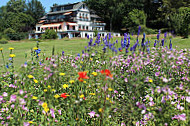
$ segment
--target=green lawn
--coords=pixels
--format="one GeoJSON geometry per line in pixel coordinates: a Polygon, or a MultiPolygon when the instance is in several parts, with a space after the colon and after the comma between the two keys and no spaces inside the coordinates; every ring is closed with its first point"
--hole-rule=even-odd
{"type": "MultiPolygon", "coordinates": [[[[46,56],[50,56],[52,53],[52,49],[54,45],[55,47],[55,54],[59,53],[60,54],[63,52],[61,51],[65,51],[66,54],[70,54],[74,55],[81,52],[87,44],[87,39],[64,39],[60,40],[52,40],[44,41],[40,42],[40,48],[42,51],[46,56]]],[[[31,48],[36,47],[36,41],[22,40],[24,41],[14,42],[10,42],[6,44],[0,44],[0,48],[3,48],[4,56],[5,56],[5,60],[8,61],[9,55],[9,49],[7,48],[11,47],[15,48],[14,50],[14,54],[16,54],[16,56],[14,62],[16,67],[18,67],[30,58],[30,54],[31,48]],[[27,53],[27,58],[25,58],[25,56],[27,53]]],[[[174,49],[176,45],[178,50],[183,49],[185,48],[190,49],[190,38],[188,39],[183,39],[179,37],[177,37],[172,39],[173,47],[174,49]]],[[[153,45],[155,39],[155,35],[154,37],[148,37],[151,41],[151,45],[153,45]]],[[[0,65],[4,63],[3,62],[1,55],[0,58],[0,65]]],[[[135,40],[136,39],[131,40],[131,44],[132,44],[136,41],[135,40]]],[[[169,45],[169,41],[168,39],[166,44],[167,45],[169,45]]],[[[121,39],[119,38],[119,43],[121,39]]],[[[115,41],[115,38],[114,39],[115,41]]]]}

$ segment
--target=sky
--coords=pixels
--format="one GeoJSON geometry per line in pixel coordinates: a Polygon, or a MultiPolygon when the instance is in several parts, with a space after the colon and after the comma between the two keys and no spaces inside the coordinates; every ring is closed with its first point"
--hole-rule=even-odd
{"type": "MultiPolygon", "coordinates": [[[[72,3],[79,2],[83,0],[37,0],[40,1],[45,8],[46,8],[46,12],[49,12],[51,6],[55,3],[59,5],[63,4],[72,3]]],[[[0,7],[6,5],[6,3],[10,0],[0,0],[0,7]]],[[[29,0],[25,0],[27,1],[29,0]]]]}

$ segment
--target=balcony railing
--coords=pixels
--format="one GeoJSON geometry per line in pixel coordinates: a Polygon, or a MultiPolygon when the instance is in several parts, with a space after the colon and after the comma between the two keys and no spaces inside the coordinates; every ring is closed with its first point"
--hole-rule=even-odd
{"type": "Polygon", "coordinates": [[[90,25],[95,26],[105,26],[107,24],[105,23],[100,23],[94,22],[90,25]]]}

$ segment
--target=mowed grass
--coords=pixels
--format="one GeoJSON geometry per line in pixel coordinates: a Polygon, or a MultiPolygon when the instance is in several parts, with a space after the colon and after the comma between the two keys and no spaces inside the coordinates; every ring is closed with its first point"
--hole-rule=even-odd
{"type": "MultiPolygon", "coordinates": [[[[54,46],[55,48],[54,54],[61,54],[63,50],[66,54],[70,54],[74,55],[81,52],[87,44],[87,40],[85,39],[63,39],[61,40],[51,40],[43,41],[39,43],[39,48],[41,49],[41,53],[40,55],[44,54],[47,57],[52,55],[52,50],[54,46]]],[[[0,48],[3,48],[4,58],[5,56],[5,61],[8,61],[10,52],[9,47],[13,47],[14,48],[13,52],[16,56],[14,59],[14,65],[17,67],[21,66],[20,65],[25,63],[26,61],[31,59],[31,49],[36,46],[37,41],[33,41],[25,40],[26,41],[10,42],[7,44],[0,44],[0,48]]],[[[0,65],[3,64],[3,60],[1,55],[0,58],[0,65]]]]}
{"type": "MultiPolygon", "coordinates": [[[[88,41],[87,39],[73,38],[75,39],[71,39],[53,40],[48,40],[40,42],[39,44],[40,49],[42,50],[40,55],[44,54],[47,57],[52,55],[52,50],[54,46],[55,48],[55,54],[61,54],[63,50],[66,54],[76,55],[77,53],[81,53],[84,48],[84,47],[88,45],[88,41]]],[[[26,61],[31,59],[31,49],[34,47],[36,47],[36,41],[24,40],[23,41],[11,42],[10,42],[6,44],[0,44],[0,48],[3,48],[4,58],[5,56],[5,62],[8,62],[10,49],[9,51],[8,47],[13,47],[14,49],[14,51],[13,51],[16,56],[14,59],[14,66],[17,68],[26,62],[26,61]]],[[[182,39],[181,37],[177,37],[172,39],[173,48],[176,48],[177,50],[184,49],[190,49],[190,38],[188,39],[182,39]],[[177,45],[177,49],[176,47],[177,45]]],[[[146,39],[151,41],[151,45],[152,47],[156,38],[156,35],[152,35],[154,36],[148,36],[146,39]]],[[[131,38],[131,45],[132,45],[136,42],[136,38],[134,35],[132,40],[131,38]]],[[[118,39],[119,43],[118,45],[120,45],[121,38],[114,38],[112,41],[114,41],[117,39],[118,39]]],[[[2,56],[0,56],[0,66],[3,64],[2,56]]],[[[167,43],[164,45],[169,47],[169,39],[167,39],[167,43]]],[[[140,36],[139,42],[141,42],[141,40],[142,36],[140,36]]],[[[162,36],[159,38],[163,38],[163,34],[162,36]]],[[[0,67],[0,69],[2,69],[2,67],[0,67]]]]}

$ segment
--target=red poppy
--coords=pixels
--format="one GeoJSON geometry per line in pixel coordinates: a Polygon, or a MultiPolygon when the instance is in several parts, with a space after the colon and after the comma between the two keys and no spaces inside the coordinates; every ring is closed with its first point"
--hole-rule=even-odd
{"type": "Polygon", "coordinates": [[[89,79],[88,75],[87,77],[87,72],[78,72],[79,78],[78,76],[78,80],[82,82],[83,80],[81,79],[89,79]]]}
{"type": "Polygon", "coordinates": [[[61,93],[61,97],[65,99],[66,97],[67,99],[67,93],[63,93],[62,95],[61,93]]]}
{"type": "Polygon", "coordinates": [[[119,51],[122,52],[122,50],[119,51]]]}
{"type": "Polygon", "coordinates": [[[107,76],[112,77],[112,75],[110,71],[111,70],[106,69],[105,70],[101,70],[101,73],[106,75],[107,76]]]}
{"type": "Polygon", "coordinates": [[[46,57],[46,60],[48,60],[48,57],[46,57]]]}

